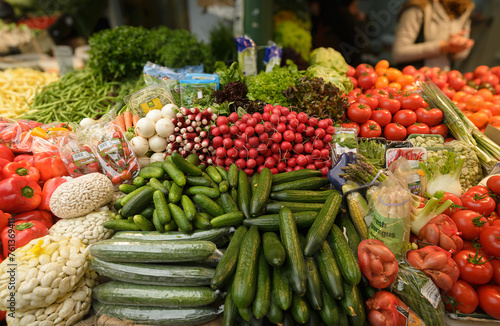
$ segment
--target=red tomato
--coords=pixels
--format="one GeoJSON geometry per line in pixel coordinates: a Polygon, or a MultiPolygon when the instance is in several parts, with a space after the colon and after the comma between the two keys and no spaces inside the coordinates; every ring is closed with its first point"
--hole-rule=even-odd
{"type": "Polygon", "coordinates": [[[405,139],[407,135],[407,131],[405,127],[399,124],[395,123],[389,123],[384,129],[384,135],[387,140],[403,140],[405,139]]]}
{"type": "Polygon", "coordinates": [[[474,252],[478,251],[480,256],[481,255],[484,256],[488,261],[491,257],[484,249],[481,244],[476,239],[472,241],[466,240],[463,241],[463,246],[462,250],[469,250],[474,252]]]}
{"type": "Polygon", "coordinates": [[[430,128],[430,134],[436,134],[440,135],[444,138],[446,138],[448,133],[448,129],[446,125],[444,124],[438,124],[438,125],[431,127],[430,128]]]}
{"type": "Polygon", "coordinates": [[[476,212],[471,210],[462,210],[452,215],[451,217],[457,226],[459,232],[462,232],[462,238],[466,240],[472,240],[478,237],[483,229],[489,226],[487,218],[476,212]]]}
{"type": "Polygon", "coordinates": [[[498,259],[494,259],[490,260],[490,263],[493,267],[494,272],[492,280],[496,285],[500,285],[500,260],[498,259]]]}
{"type": "Polygon", "coordinates": [[[358,77],[358,85],[363,89],[369,89],[373,87],[374,87],[378,77],[377,73],[374,71],[370,71],[365,73],[364,73],[358,77]]]}
{"type": "Polygon", "coordinates": [[[368,120],[368,121],[362,124],[360,128],[360,136],[363,137],[373,138],[376,137],[380,137],[382,132],[381,126],[375,121],[371,120],[368,120]]]}
{"type": "Polygon", "coordinates": [[[369,72],[375,72],[374,67],[369,64],[360,64],[356,67],[354,76],[357,78],[358,78],[362,75],[369,72]]]}
{"type": "Polygon", "coordinates": [[[449,78],[448,82],[450,87],[454,89],[455,91],[459,91],[465,86],[467,82],[466,79],[461,76],[459,77],[449,77],[449,78]]]}
{"type": "Polygon", "coordinates": [[[489,72],[489,67],[486,65],[481,65],[476,67],[473,73],[475,79],[482,76],[489,72]]]}
{"type": "Polygon", "coordinates": [[[468,250],[462,250],[452,257],[458,265],[460,272],[460,279],[461,279],[471,284],[486,284],[492,279],[493,275],[493,266],[489,263],[485,257],[477,256],[476,252],[468,250]]]}
{"type": "Polygon", "coordinates": [[[401,101],[401,108],[404,109],[409,109],[414,111],[422,107],[427,107],[428,105],[425,101],[419,94],[413,93],[407,96],[403,96],[400,101],[401,101]]]}
{"type": "Polygon", "coordinates": [[[378,106],[378,98],[376,97],[371,94],[363,94],[358,97],[358,100],[360,103],[368,105],[371,109],[371,110],[375,110],[378,106]]]}
{"type": "Polygon", "coordinates": [[[358,102],[354,102],[356,103],[351,104],[348,109],[347,114],[350,120],[351,120],[358,123],[363,123],[367,121],[370,118],[371,114],[371,110],[369,106],[358,102]]]}
{"type": "Polygon", "coordinates": [[[484,190],[473,190],[474,186],[462,195],[461,198],[464,207],[484,215],[488,215],[492,213],[496,208],[496,204],[494,199],[488,195],[488,192],[484,192],[484,190]]]}
{"type": "Polygon", "coordinates": [[[500,175],[494,175],[489,178],[488,179],[486,185],[489,190],[494,193],[498,195],[500,195],[500,175]]]}
{"type": "Polygon", "coordinates": [[[458,280],[449,291],[445,292],[449,297],[454,299],[456,306],[450,303],[445,306],[446,310],[450,312],[459,311],[465,314],[469,314],[473,313],[476,309],[479,303],[478,295],[474,289],[466,282],[462,280],[458,280]]]}
{"type": "Polygon", "coordinates": [[[500,226],[487,226],[489,227],[484,227],[480,233],[479,238],[481,244],[486,252],[496,257],[500,257],[500,226]]]}
{"type": "Polygon", "coordinates": [[[420,108],[415,111],[417,118],[418,122],[427,124],[430,127],[437,125],[442,122],[443,116],[443,112],[439,109],[426,107],[428,108],[420,108]]]}
{"type": "Polygon", "coordinates": [[[445,201],[449,199],[453,202],[452,206],[451,206],[442,213],[451,217],[454,213],[455,213],[462,210],[463,209],[459,206],[462,206],[462,202],[460,198],[454,194],[446,192],[443,198],[440,202],[440,204],[444,203],[445,201]]]}
{"type": "Polygon", "coordinates": [[[403,74],[412,75],[412,76],[416,74],[417,73],[417,69],[412,65],[407,65],[409,66],[405,66],[402,70],[402,72],[403,74]]]}
{"type": "Polygon", "coordinates": [[[401,107],[401,104],[397,99],[386,97],[382,98],[379,98],[379,102],[378,104],[379,108],[387,109],[392,115],[396,113],[401,107]]]}
{"type": "Polygon", "coordinates": [[[480,308],[486,312],[487,314],[496,319],[500,319],[500,286],[496,285],[482,285],[477,289],[477,293],[479,298],[479,304],[480,308]]]}
{"type": "Polygon", "coordinates": [[[372,111],[372,115],[371,115],[370,119],[375,121],[382,127],[384,127],[391,122],[392,118],[392,116],[390,112],[386,109],[379,108],[377,109],[372,111]]]}
{"type": "Polygon", "coordinates": [[[346,72],[346,76],[349,77],[353,77],[355,75],[356,71],[356,70],[353,66],[349,65],[348,66],[348,71],[346,72]]]}
{"type": "Polygon", "coordinates": [[[358,136],[360,132],[360,127],[358,123],[354,122],[349,122],[347,123],[341,123],[341,127],[346,128],[351,128],[356,130],[358,136]]]}
{"type": "Polygon", "coordinates": [[[428,134],[430,133],[430,129],[426,124],[417,122],[411,125],[407,128],[408,132],[408,134],[428,134]]]}
{"type": "Polygon", "coordinates": [[[404,126],[405,127],[407,127],[413,124],[417,121],[417,116],[415,112],[410,110],[404,109],[400,110],[394,114],[392,121],[393,122],[398,123],[404,126]]]}

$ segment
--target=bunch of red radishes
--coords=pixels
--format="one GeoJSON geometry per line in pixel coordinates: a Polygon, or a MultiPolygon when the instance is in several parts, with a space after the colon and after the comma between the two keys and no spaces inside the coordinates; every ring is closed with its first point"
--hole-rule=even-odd
{"type": "Polygon", "coordinates": [[[211,125],[212,145],[216,153],[206,162],[227,168],[234,163],[248,175],[252,175],[255,171],[259,172],[267,166],[273,174],[306,168],[321,170],[325,177],[332,165],[331,156],[331,144],[335,130],[332,119],[317,119],[302,112],[298,113],[280,105],[274,106],[269,104],[264,107],[264,113],[245,114],[240,118],[238,114],[234,112],[227,117],[219,116],[216,121],[216,125],[211,125]]]}

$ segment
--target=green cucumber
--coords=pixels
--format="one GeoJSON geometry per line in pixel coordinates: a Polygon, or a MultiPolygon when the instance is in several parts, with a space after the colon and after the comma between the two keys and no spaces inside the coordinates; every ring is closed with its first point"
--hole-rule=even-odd
{"type": "Polygon", "coordinates": [[[209,305],[215,302],[217,295],[213,290],[208,287],[178,287],[172,286],[150,285],[128,283],[117,281],[112,281],[96,286],[92,291],[93,298],[103,303],[110,304],[136,305],[141,306],[161,306],[170,308],[195,307],[209,305]]]}
{"type": "Polygon", "coordinates": [[[151,163],[147,166],[150,167],[158,167],[163,168],[163,162],[165,161],[156,161],[151,163]]]}
{"type": "Polygon", "coordinates": [[[292,303],[292,288],[286,276],[284,267],[273,267],[273,287],[274,299],[277,305],[283,310],[288,310],[292,303]]]}
{"type": "Polygon", "coordinates": [[[141,229],[133,222],[126,220],[120,220],[112,219],[114,220],[109,220],[105,222],[104,222],[103,226],[108,229],[116,231],[140,231],[141,229]]]}
{"type": "Polygon", "coordinates": [[[333,298],[337,300],[341,299],[344,295],[344,291],[343,287],[342,276],[331,249],[327,241],[324,241],[323,245],[320,248],[316,253],[316,259],[322,282],[329,293],[333,298]]]}
{"type": "Polygon", "coordinates": [[[340,208],[342,197],[337,191],[330,194],[323,207],[319,213],[315,221],[309,230],[306,237],[306,244],[304,250],[304,255],[308,257],[313,256],[315,252],[323,243],[326,239],[331,228],[335,221],[338,212],[340,208]]]}
{"type": "Polygon", "coordinates": [[[231,188],[229,192],[233,199],[237,200],[238,199],[238,195],[237,188],[231,188]]]}
{"type": "Polygon", "coordinates": [[[342,310],[344,309],[339,309],[339,321],[338,325],[341,326],[348,326],[350,325],[349,320],[346,313],[342,310]]]}
{"type": "Polygon", "coordinates": [[[114,209],[117,211],[121,209],[123,207],[121,203],[122,199],[126,196],[122,196],[115,200],[115,202],[113,204],[114,209]]]}
{"type": "Polygon", "coordinates": [[[215,274],[211,282],[211,287],[214,289],[220,289],[232,276],[235,272],[240,249],[243,238],[246,233],[247,233],[248,229],[243,226],[239,226],[236,230],[224,254],[215,271],[215,274]]]}
{"type": "Polygon", "coordinates": [[[276,192],[286,190],[317,190],[331,182],[325,177],[312,177],[308,178],[301,179],[294,181],[273,185],[270,192],[276,192]]]}
{"type": "MultiPolygon", "coordinates": [[[[138,214],[147,207],[148,207],[153,199],[154,188],[147,186],[146,187],[137,189],[143,189],[133,197],[131,198],[124,204],[125,199],[122,199],[121,203],[124,205],[120,213],[125,217],[129,217],[138,214]]],[[[133,194],[135,191],[129,194],[129,195],[133,194]]]]}
{"type": "Polygon", "coordinates": [[[213,228],[232,226],[236,226],[241,224],[243,220],[244,217],[242,212],[238,211],[230,213],[228,213],[214,217],[210,222],[213,228]]]}
{"type": "Polygon", "coordinates": [[[161,167],[148,165],[150,166],[142,168],[139,173],[139,176],[144,178],[145,179],[149,179],[153,178],[160,179],[164,178],[165,172],[161,167]]]}
{"type": "Polygon", "coordinates": [[[159,190],[156,190],[153,195],[153,199],[155,207],[155,208],[158,218],[162,225],[165,225],[171,222],[171,216],[170,211],[168,207],[167,201],[163,192],[159,190]]]}
{"type": "Polygon", "coordinates": [[[220,197],[221,201],[221,205],[225,213],[228,213],[235,212],[239,211],[238,206],[236,202],[231,195],[227,192],[223,192],[220,197]]]}
{"type": "Polygon", "coordinates": [[[324,326],[324,325],[318,312],[314,310],[310,310],[310,316],[309,320],[304,324],[307,326],[324,326]]]}
{"type": "MultiPolygon", "coordinates": [[[[268,215],[262,215],[256,218],[246,219],[243,222],[244,225],[249,227],[255,225],[259,227],[259,230],[266,232],[267,231],[279,231],[279,214],[272,214],[268,215]]],[[[302,211],[300,212],[294,212],[293,216],[296,222],[298,228],[309,228],[313,223],[318,213],[317,211],[302,211]]]]}
{"type": "Polygon", "coordinates": [[[203,172],[206,168],[206,165],[203,163],[201,163],[197,165],[199,169],[200,168],[203,172]]]}
{"type": "Polygon", "coordinates": [[[321,171],[317,170],[309,169],[300,169],[302,170],[297,170],[289,172],[276,174],[272,176],[272,184],[275,185],[298,180],[302,180],[308,178],[315,177],[319,177],[322,175],[321,171]]]}
{"type": "Polygon", "coordinates": [[[178,230],[178,227],[174,219],[172,219],[171,222],[165,225],[165,230],[166,232],[170,232],[173,231],[178,230]]]}
{"type": "Polygon", "coordinates": [[[203,324],[215,319],[221,313],[218,309],[206,306],[202,307],[170,308],[147,306],[125,305],[118,305],[106,304],[96,301],[92,307],[96,313],[134,322],[135,324],[158,325],[163,325],[168,326],[172,325],[181,326],[196,325],[203,324]]]}
{"type": "Polygon", "coordinates": [[[124,196],[119,198],[121,207],[120,208],[127,204],[128,200],[129,201],[145,189],[149,187],[145,185],[138,188],[132,192],[124,196]]]}
{"type": "Polygon", "coordinates": [[[214,201],[207,196],[202,194],[197,194],[193,196],[193,198],[194,202],[209,214],[215,217],[219,216],[224,214],[224,211],[221,206],[220,206],[214,201]]]}
{"type": "Polygon", "coordinates": [[[194,240],[162,241],[137,240],[133,241],[121,239],[110,239],[97,242],[91,246],[90,251],[92,256],[112,262],[170,262],[185,262],[201,260],[205,259],[212,255],[217,249],[213,243],[208,241],[194,240]]]}
{"type": "Polygon", "coordinates": [[[224,311],[223,315],[222,326],[232,326],[236,324],[236,322],[238,315],[238,309],[234,303],[231,292],[228,292],[225,299],[224,304],[224,311]]]}
{"type": "Polygon", "coordinates": [[[170,163],[166,161],[163,164],[163,168],[165,172],[169,175],[174,182],[176,184],[180,187],[181,187],[185,186],[186,182],[185,174],[173,163],[170,163]]]}
{"type": "Polygon", "coordinates": [[[148,207],[139,213],[139,215],[146,217],[147,219],[151,219],[153,216],[153,215],[155,208],[153,207],[148,207]]]}
{"type": "Polygon", "coordinates": [[[128,194],[137,189],[137,186],[132,185],[128,184],[121,184],[118,189],[123,193],[128,194]]]}
{"type": "Polygon", "coordinates": [[[219,184],[219,191],[222,193],[224,193],[228,191],[229,189],[229,185],[228,181],[224,180],[219,184]]]}
{"type": "Polygon", "coordinates": [[[269,199],[269,195],[271,190],[272,174],[269,168],[264,168],[260,173],[257,188],[256,186],[255,191],[252,191],[252,196],[250,204],[250,214],[252,217],[256,217],[261,214],[266,204],[269,199]]]}
{"type": "Polygon", "coordinates": [[[284,191],[271,192],[269,198],[276,201],[294,202],[295,201],[299,202],[320,203],[325,203],[325,202],[330,194],[336,190],[326,190],[322,191],[306,190],[282,190],[284,191]]]}
{"type": "Polygon", "coordinates": [[[187,218],[191,221],[194,219],[197,213],[196,208],[194,204],[188,196],[184,195],[181,198],[181,204],[187,218]]]}
{"type": "Polygon", "coordinates": [[[325,205],[321,203],[316,203],[294,202],[271,202],[266,205],[265,209],[267,214],[272,214],[279,213],[282,207],[288,207],[292,212],[311,211],[315,211],[319,212],[325,205]]]}
{"type": "Polygon", "coordinates": [[[232,164],[229,169],[228,174],[228,182],[231,188],[236,188],[238,184],[238,168],[236,164],[232,164]]]}
{"type": "Polygon", "coordinates": [[[221,183],[223,181],[227,181],[228,179],[228,172],[223,168],[219,166],[216,166],[217,171],[218,171],[222,178],[222,179],[221,183]]]}
{"type": "Polygon", "coordinates": [[[276,324],[281,323],[283,319],[283,310],[279,307],[274,298],[274,292],[272,292],[271,295],[270,306],[266,315],[267,318],[271,323],[276,324]]]}
{"type": "Polygon", "coordinates": [[[307,276],[306,266],[299,239],[297,227],[292,213],[288,208],[285,207],[280,210],[279,216],[280,215],[279,225],[281,238],[281,241],[285,249],[289,263],[290,271],[289,279],[293,289],[299,296],[303,296],[306,292],[307,276]]]}
{"type": "Polygon", "coordinates": [[[207,286],[214,275],[214,269],[210,268],[195,266],[186,266],[162,264],[126,263],[115,263],[106,261],[93,257],[90,261],[90,266],[99,274],[118,281],[138,284],[176,286],[207,286]]]}
{"type": "Polygon", "coordinates": [[[258,319],[259,319],[265,316],[269,310],[271,298],[271,279],[269,267],[263,252],[261,251],[259,257],[257,272],[257,286],[255,296],[253,303],[253,315],[258,319]]]}
{"type": "Polygon", "coordinates": [[[192,222],[195,229],[204,230],[210,229],[211,227],[210,219],[207,218],[207,214],[197,213],[194,218],[192,222]]]}
{"type": "Polygon", "coordinates": [[[353,252],[357,260],[358,258],[358,248],[361,241],[359,234],[357,232],[355,227],[350,218],[346,213],[342,212],[337,220],[339,227],[343,234],[345,234],[347,238],[347,242],[350,248],[353,252]]]}
{"type": "Polygon", "coordinates": [[[340,318],[340,313],[338,305],[336,300],[329,293],[323,285],[321,291],[323,306],[321,310],[319,310],[319,315],[320,313],[321,318],[326,325],[338,325],[340,318]]]}
{"type": "Polygon", "coordinates": [[[248,322],[251,320],[252,316],[252,311],[251,306],[247,306],[249,307],[242,308],[238,308],[238,311],[240,316],[243,320],[248,322]]]}
{"type": "Polygon", "coordinates": [[[133,220],[136,225],[143,231],[151,231],[155,230],[155,227],[151,221],[150,221],[145,217],[141,215],[134,215],[133,220]]]}
{"type": "Polygon", "coordinates": [[[221,194],[218,188],[209,187],[201,186],[194,186],[187,189],[187,194],[190,195],[202,194],[207,196],[210,198],[215,199],[219,198],[221,194]]]}
{"type": "Polygon", "coordinates": [[[186,158],[187,161],[192,164],[196,166],[198,166],[200,162],[199,159],[198,155],[194,153],[190,153],[186,158]]]}
{"type": "Polygon", "coordinates": [[[322,310],[323,302],[321,292],[322,287],[321,278],[317,267],[315,262],[313,258],[306,258],[306,264],[308,276],[307,281],[307,286],[306,295],[311,306],[315,310],[322,310]]]}
{"type": "Polygon", "coordinates": [[[179,228],[182,232],[191,233],[193,230],[193,226],[189,219],[187,217],[183,210],[178,206],[176,204],[170,203],[169,202],[168,207],[169,209],[172,217],[175,222],[179,228]]]}
{"type": "Polygon", "coordinates": [[[231,232],[231,228],[220,228],[211,230],[203,231],[195,231],[190,234],[186,234],[181,232],[173,231],[161,234],[155,231],[151,232],[130,232],[124,231],[115,233],[112,239],[137,240],[164,241],[181,240],[198,240],[215,241],[226,235],[227,235],[231,232]]]}
{"type": "Polygon", "coordinates": [[[169,193],[171,190],[171,189],[173,181],[165,180],[164,180],[162,184],[163,184],[163,185],[168,191],[169,193]]]}
{"type": "Polygon", "coordinates": [[[178,203],[181,199],[183,193],[184,187],[179,186],[175,183],[172,183],[171,186],[170,191],[168,195],[169,202],[172,203],[178,203]]]}
{"type": "Polygon", "coordinates": [[[222,177],[218,170],[215,166],[211,165],[210,165],[206,168],[205,172],[214,182],[218,184],[222,181],[222,177]]]}
{"type": "Polygon", "coordinates": [[[345,293],[344,297],[340,300],[340,304],[344,312],[347,316],[349,320],[349,324],[356,326],[361,326],[365,324],[366,318],[366,314],[364,306],[364,302],[362,298],[361,294],[357,285],[353,285],[348,283],[349,282],[344,282],[344,289],[345,293]]]}
{"type": "Polygon", "coordinates": [[[287,311],[289,312],[284,312],[284,316],[282,326],[295,326],[296,324],[292,316],[291,312],[287,311]]]}
{"type": "Polygon", "coordinates": [[[146,185],[147,181],[145,178],[138,176],[137,177],[133,179],[132,184],[137,187],[141,187],[145,185],[146,185]]]}
{"type": "Polygon", "coordinates": [[[274,267],[281,266],[285,262],[286,258],[286,254],[285,250],[276,233],[272,232],[265,232],[262,236],[263,251],[266,259],[269,264],[274,267]]]}
{"type": "Polygon", "coordinates": [[[246,219],[250,218],[250,209],[251,191],[249,182],[247,174],[243,170],[239,170],[238,175],[238,183],[237,198],[239,210],[243,212],[246,219]]]}
{"type": "Polygon", "coordinates": [[[163,185],[163,183],[159,181],[159,180],[155,178],[151,178],[149,181],[149,185],[155,189],[156,190],[158,190],[162,192],[164,196],[167,196],[169,192],[169,189],[163,185]]]}
{"type": "Polygon", "coordinates": [[[246,308],[252,303],[255,296],[255,291],[257,279],[257,269],[258,257],[260,249],[260,238],[257,226],[253,226],[249,230],[243,237],[240,248],[235,276],[234,277],[232,288],[233,298],[235,303],[238,308],[246,308]]]}
{"type": "Polygon", "coordinates": [[[203,171],[194,164],[186,160],[183,156],[176,152],[173,152],[171,155],[172,160],[176,167],[183,172],[188,175],[197,176],[201,176],[203,172],[203,171]]]}
{"type": "Polygon", "coordinates": [[[186,182],[191,186],[200,186],[211,187],[212,185],[210,181],[206,178],[202,176],[186,176],[186,182]]]}
{"type": "Polygon", "coordinates": [[[309,320],[310,316],[310,309],[309,304],[306,298],[305,297],[301,297],[295,293],[294,292],[292,299],[291,313],[293,318],[296,322],[300,324],[304,324],[309,320]]]}
{"type": "Polygon", "coordinates": [[[355,256],[348,244],[346,240],[344,235],[338,226],[334,224],[331,229],[328,241],[331,247],[335,257],[337,263],[344,278],[344,280],[351,284],[356,285],[361,281],[361,271],[359,265],[355,256]]]}
{"type": "Polygon", "coordinates": [[[158,216],[158,214],[156,210],[153,213],[152,222],[156,230],[157,231],[161,233],[165,232],[165,225],[164,223],[163,225],[158,216]]]}

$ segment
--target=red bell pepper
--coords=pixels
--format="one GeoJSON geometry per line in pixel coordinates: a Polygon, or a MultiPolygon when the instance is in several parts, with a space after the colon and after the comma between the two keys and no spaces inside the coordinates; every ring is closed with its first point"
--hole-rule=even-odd
{"type": "Polygon", "coordinates": [[[14,158],[14,162],[25,161],[26,161],[34,165],[34,156],[29,154],[20,154],[22,155],[18,155],[14,158]]]}
{"type": "Polygon", "coordinates": [[[49,205],[52,194],[60,185],[72,178],[69,177],[56,177],[50,179],[46,181],[43,187],[41,195],[41,202],[39,206],[38,205],[38,209],[43,210],[50,211],[50,209],[49,205]]]}
{"type": "Polygon", "coordinates": [[[7,227],[9,220],[11,217],[11,215],[0,210],[0,232],[6,227],[7,227]]]}
{"type": "Polygon", "coordinates": [[[12,176],[18,176],[26,178],[33,181],[38,182],[40,178],[40,174],[39,170],[30,163],[26,161],[21,161],[17,162],[10,162],[4,166],[3,171],[3,175],[5,179],[12,176]]]}
{"type": "Polygon", "coordinates": [[[10,148],[3,144],[0,144],[0,158],[2,158],[7,160],[10,162],[12,162],[13,161],[15,157],[14,154],[10,148]]]}
{"type": "Polygon", "coordinates": [[[13,228],[8,227],[1,232],[0,237],[2,241],[3,247],[3,253],[6,258],[12,252],[16,249],[24,246],[34,239],[42,237],[48,234],[48,229],[44,223],[40,221],[36,220],[30,220],[28,221],[21,221],[15,222],[13,228]],[[14,230],[14,236],[12,236],[12,230],[14,230]]]}
{"type": "Polygon", "coordinates": [[[34,166],[39,169],[41,175],[40,180],[42,181],[46,181],[52,178],[57,177],[68,176],[69,174],[59,154],[60,153],[48,152],[35,153],[34,166]]]}
{"type": "Polygon", "coordinates": [[[0,210],[9,213],[18,213],[33,210],[37,208],[41,201],[41,187],[35,182],[22,177],[14,176],[0,181],[0,210]]]}
{"type": "Polygon", "coordinates": [[[11,162],[7,160],[8,159],[0,158],[0,180],[4,178],[3,173],[3,167],[9,163],[11,162]]]}
{"type": "Polygon", "coordinates": [[[52,216],[49,212],[41,210],[33,210],[31,211],[25,212],[17,214],[14,216],[15,222],[20,221],[25,221],[36,220],[42,222],[49,229],[52,227],[53,223],[52,216]]]}

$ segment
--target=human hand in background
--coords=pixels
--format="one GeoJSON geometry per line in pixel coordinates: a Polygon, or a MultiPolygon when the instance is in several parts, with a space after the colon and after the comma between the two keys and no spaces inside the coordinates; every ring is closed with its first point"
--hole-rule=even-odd
{"type": "Polygon", "coordinates": [[[456,54],[463,51],[470,49],[474,44],[474,40],[469,38],[465,37],[465,32],[463,29],[461,32],[454,34],[450,34],[448,39],[441,42],[440,47],[442,53],[456,54]]]}

